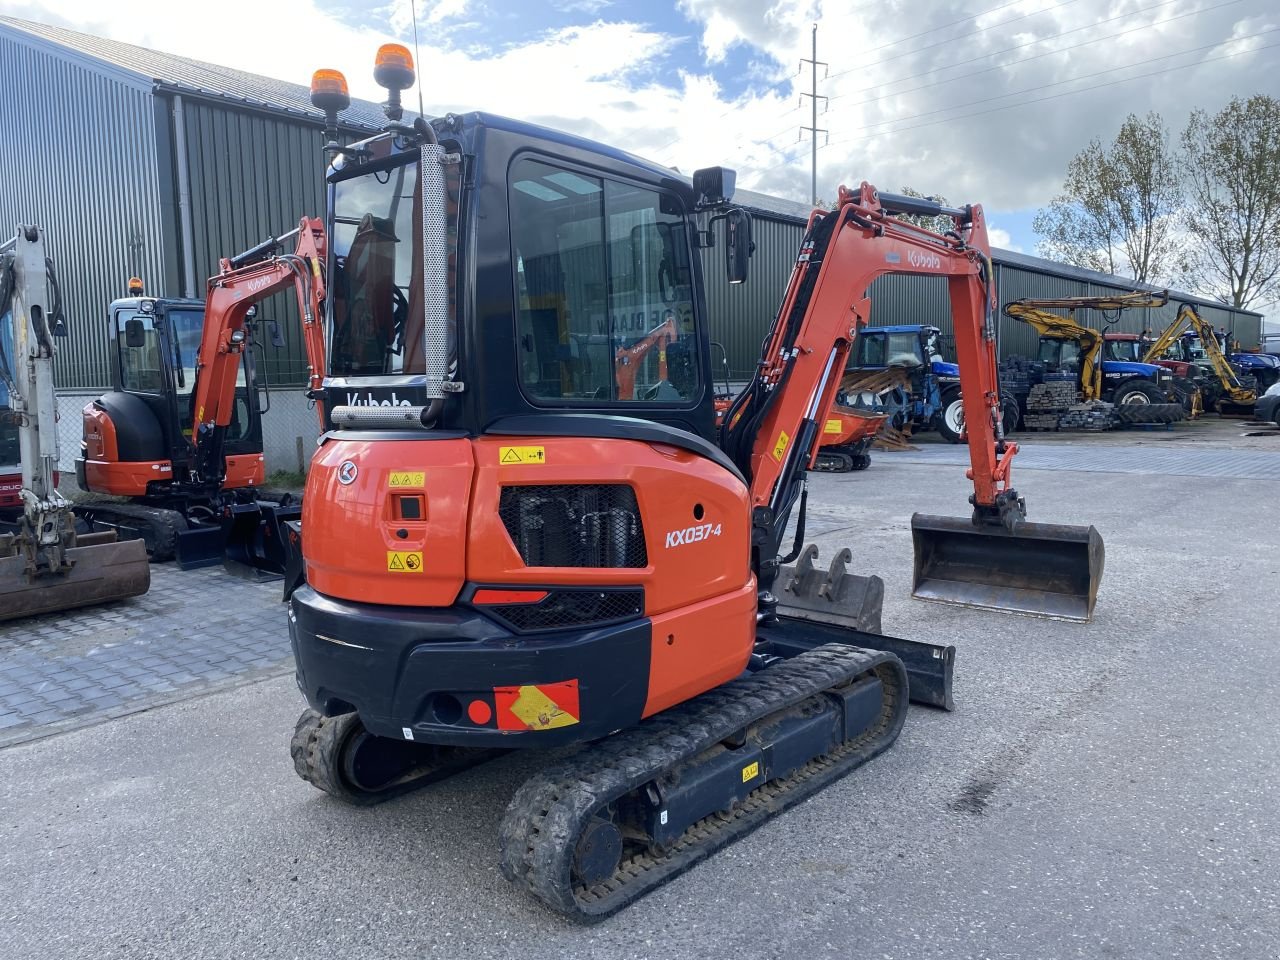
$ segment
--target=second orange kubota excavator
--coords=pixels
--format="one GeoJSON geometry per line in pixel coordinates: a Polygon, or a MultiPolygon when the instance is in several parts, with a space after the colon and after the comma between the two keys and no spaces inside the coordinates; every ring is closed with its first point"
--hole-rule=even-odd
{"type": "Polygon", "coordinates": [[[887,272],[944,277],[950,291],[973,481],[973,518],[913,517],[916,596],[1084,620],[1091,615],[1103,559],[1095,529],[1028,523],[1008,471],[1017,446],[1000,435],[994,288],[983,209],[841,188],[835,210],[814,210],[756,373],[717,427],[700,256],[723,225],[730,282],[746,277],[748,215],[732,205],[733,171],[700,169],[690,185],[666,169],[599,143],[479,112],[405,123],[398,96],[415,81],[409,51],[394,45],[380,51],[374,77],[389,90],[386,131],[354,145],[336,143],[336,114],[350,102],[340,73],[319,71],[312,90],[329,128],[327,366],[321,387],[326,429],[310,466],[300,528],[300,558],[285,581],[298,682],[310,705],[299,720],[290,752],[301,777],[351,804],[371,804],[451,774],[495,749],[581,746],[535,775],[516,792],[499,827],[502,873],[554,910],[581,921],[608,915],[891,746],[903,725],[907,700],[949,708],[954,648],[882,635],[880,579],[846,573],[847,550],[824,572],[802,546],[807,479],[851,344],[869,315],[868,285],[887,272]],[[617,382],[618,330],[651,330],[674,300],[681,322],[668,349],[667,386],[617,382]],[[946,215],[954,229],[936,234],[895,214],[946,215]]]}

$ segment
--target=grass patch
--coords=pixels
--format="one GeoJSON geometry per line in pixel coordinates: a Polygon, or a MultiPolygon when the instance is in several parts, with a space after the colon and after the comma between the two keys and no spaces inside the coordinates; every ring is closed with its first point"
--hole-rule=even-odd
{"type": "Polygon", "coordinates": [[[268,475],[265,482],[265,486],[273,488],[297,489],[305,486],[305,474],[299,471],[277,470],[268,475]]]}

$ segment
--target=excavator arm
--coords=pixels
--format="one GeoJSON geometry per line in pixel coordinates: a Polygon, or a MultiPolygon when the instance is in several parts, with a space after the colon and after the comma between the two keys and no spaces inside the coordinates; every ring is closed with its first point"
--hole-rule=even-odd
{"type": "Polygon", "coordinates": [[[668,373],[666,349],[679,338],[673,319],[668,318],[632,345],[618,348],[615,353],[615,376],[619,400],[629,400],[634,398],[635,383],[639,364],[654,347],[660,345],[658,359],[658,371],[659,381],[666,381],[668,373]]]}
{"type": "MultiPolygon", "coordinates": [[[[204,329],[197,357],[192,443],[194,447],[193,472],[198,478],[221,483],[225,470],[224,439],[233,414],[237,374],[247,342],[245,324],[250,306],[292,285],[297,296],[308,364],[309,389],[314,395],[322,385],[326,362],[321,305],[326,294],[324,271],[327,241],[321,219],[304,217],[294,231],[269,240],[234,257],[221,259],[219,273],[208,281],[204,329]],[[292,237],[298,238],[292,255],[275,252],[292,237]]],[[[323,425],[323,412],[317,399],[318,412],[323,425]]]]}
{"type": "Polygon", "coordinates": [[[891,273],[945,277],[950,297],[969,449],[972,517],[964,521],[915,515],[912,525],[916,550],[915,595],[922,598],[1074,619],[1090,617],[1102,566],[1102,543],[1094,529],[1026,523],[1024,503],[1011,485],[1010,467],[1018,446],[1004,437],[998,391],[998,360],[994,314],[996,302],[985,219],[981,207],[947,208],[934,201],[881,194],[864,182],[857,192],[841,188],[836,210],[813,212],[784,299],[752,383],[735,400],[723,419],[721,445],[749,479],[753,513],[753,562],[761,589],[769,590],[780,566],[797,558],[804,535],[805,474],[816,458],[821,426],[833,403],[851,345],[871,315],[867,289],[878,276],[891,273]],[[955,227],[942,235],[898,218],[895,213],[950,217],[955,227]],[[781,538],[797,502],[796,543],[788,555],[779,558],[781,538]]]}
{"type": "Polygon", "coordinates": [[[1189,327],[1197,333],[1226,397],[1233,403],[1243,405],[1253,404],[1257,398],[1255,392],[1243,387],[1221,348],[1211,324],[1204,320],[1190,304],[1183,303],[1175,319],[1152,344],[1145,354],[1144,360],[1149,363],[1162,356],[1171,344],[1189,327]]]}
{"type": "MultiPolygon", "coordinates": [[[[865,182],[857,192],[842,188],[836,210],[814,212],[756,378],[726,416],[725,448],[750,476],[752,501],[761,521],[780,534],[820,445],[822,424],[832,406],[853,340],[870,316],[870,301],[864,293],[875,278],[888,272],[943,277],[948,280],[961,372],[976,514],[997,519],[1011,511],[1021,517],[1016,495],[1009,486],[1009,466],[1018,446],[1004,439],[998,409],[994,300],[986,226],[980,206],[949,210],[929,201],[880,194],[865,182]],[[917,212],[917,207],[952,216],[956,229],[943,236],[894,217],[892,212],[917,212]]],[[[761,556],[761,575],[767,579],[773,557],[761,556]]]]}
{"type": "Polygon", "coordinates": [[[1130,309],[1163,306],[1168,300],[1167,291],[1159,294],[1136,291],[1132,293],[1105,297],[1027,298],[1008,303],[1004,308],[1005,315],[1029,324],[1043,337],[1077,343],[1080,350],[1079,380],[1082,398],[1086,402],[1099,399],[1102,393],[1102,372],[1100,357],[1104,340],[1100,332],[1077,322],[1074,315],[1078,309],[1093,309],[1108,314],[1130,309]],[[1050,312],[1054,309],[1066,309],[1066,315],[1050,312]]]}

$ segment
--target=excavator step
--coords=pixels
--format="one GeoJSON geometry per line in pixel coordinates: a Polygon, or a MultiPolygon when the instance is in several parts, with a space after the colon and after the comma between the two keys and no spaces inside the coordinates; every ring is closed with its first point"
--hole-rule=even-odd
{"type": "Polygon", "coordinates": [[[585,748],[569,759],[537,774],[516,791],[500,826],[500,865],[504,875],[550,908],[577,922],[595,922],[621,909],[887,749],[900,733],[907,704],[907,674],[893,654],[828,644],[774,664],[668,710],[634,728],[585,748]]]}

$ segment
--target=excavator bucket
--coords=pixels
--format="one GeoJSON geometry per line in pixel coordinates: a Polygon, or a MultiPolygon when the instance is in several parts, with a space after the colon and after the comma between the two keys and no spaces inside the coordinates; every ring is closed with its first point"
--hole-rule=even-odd
{"type": "Polygon", "coordinates": [[[789,657],[819,644],[837,643],[893,653],[902,661],[908,674],[910,702],[950,710],[954,707],[952,689],[955,648],[883,635],[880,624],[885,584],[879,577],[853,575],[844,569],[853,557],[848,549],[840,550],[826,571],[813,566],[819,552],[815,544],[807,547],[795,567],[783,566],[776,579],[780,587],[776,609],[778,620],[757,625],[757,635],[765,651],[789,657]]]}
{"type": "Polygon", "coordinates": [[[1013,533],[1001,526],[979,526],[966,519],[915,514],[912,518],[914,569],[912,595],[917,598],[1051,618],[1086,622],[1091,620],[1104,564],[1103,541],[1094,527],[1022,522],[1013,533]]]}
{"type": "Polygon", "coordinates": [[[275,578],[285,574],[289,553],[285,523],[300,520],[301,508],[298,503],[259,502],[233,506],[229,524],[226,528],[226,557],[229,562],[275,578]]]}
{"type": "Polygon", "coordinates": [[[140,540],[94,542],[97,538],[92,535],[79,538],[78,545],[67,550],[66,557],[72,564],[68,573],[33,575],[28,574],[26,556],[15,548],[13,537],[0,536],[0,621],[13,620],[31,616],[121,600],[146,593],[150,585],[150,567],[144,543],[140,540]]]}
{"type": "Polygon", "coordinates": [[[175,557],[180,568],[186,570],[223,564],[232,572],[250,579],[272,579],[284,575],[288,554],[284,526],[287,521],[300,519],[301,505],[257,501],[250,503],[234,504],[227,509],[219,521],[194,524],[177,535],[175,557]]]}

